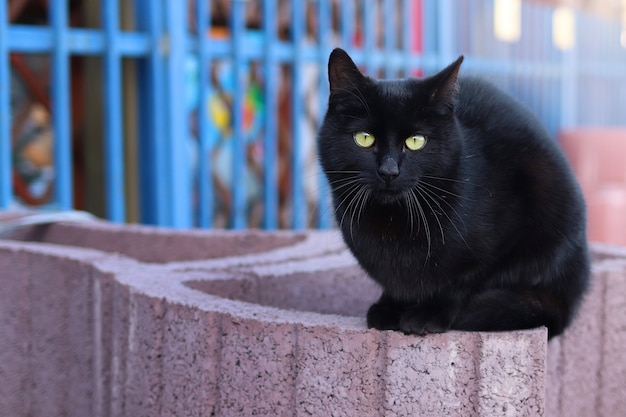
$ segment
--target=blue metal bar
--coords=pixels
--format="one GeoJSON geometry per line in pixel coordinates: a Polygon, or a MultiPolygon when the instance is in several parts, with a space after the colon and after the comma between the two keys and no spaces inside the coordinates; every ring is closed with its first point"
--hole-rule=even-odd
{"type": "MultiPolygon", "coordinates": [[[[171,225],[171,178],[168,174],[168,154],[167,143],[168,139],[167,128],[167,92],[165,88],[167,77],[164,62],[164,56],[167,52],[168,45],[164,26],[164,10],[160,7],[149,7],[147,3],[144,7],[150,8],[149,23],[149,30],[153,43],[151,52],[148,59],[150,99],[149,106],[149,112],[146,116],[146,122],[150,125],[149,138],[152,155],[150,164],[152,169],[150,173],[151,191],[154,201],[152,206],[144,206],[144,210],[154,211],[155,223],[160,226],[167,226],[171,225]]],[[[144,0],[149,4],[152,0],[144,0]]]]}
{"type": "Polygon", "coordinates": [[[124,167],[123,131],[121,87],[121,57],[119,53],[118,24],[119,13],[118,0],[101,1],[101,10],[102,22],[107,42],[103,62],[103,94],[104,102],[103,111],[104,129],[105,181],[107,216],[112,222],[123,222],[125,218],[124,167]]]}
{"type": "Polygon", "coordinates": [[[291,26],[294,51],[292,70],[291,102],[292,144],[292,164],[291,168],[293,217],[293,222],[292,227],[295,229],[304,229],[307,225],[307,209],[304,191],[302,169],[306,164],[302,154],[301,116],[304,114],[304,110],[302,93],[303,89],[303,79],[302,79],[304,63],[302,52],[305,47],[304,43],[305,29],[305,15],[304,2],[294,1],[292,4],[292,17],[291,26]]]}
{"type": "MultiPolygon", "coordinates": [[[[137,80],[136,91],[138,98],[138,112],[137,129],[138,147],[141,151],[141,157],[138,161],[138,175],[140,187],[139,200],[139,220],[145,224],[157,224],[155,214],[157,210],[153,209],[156,203],[154,185],[151,179],[155,164],[155,153],[152,141],[152,125],[149,117],[150,113],[153,93],[150,88],[150,71],[149,58],[137,60],[136,67],[137,80]]],[[[144,13],[135,13],[134,18],[135,27],[148,35],[150,42],[153,39],[149,35],[151,16],[151,10],[144,13]]],[[[133,10],[144,10],[146,0],[133,0],[133,10]]],[[[148,50],[153,51],[154,47],[148,50]]]]}
{"type": "Polygon", "coordinates": [[[11,119],[11,110],[10,103],[11,89],[10,80],[9,49],[7,43],[7,37],[8,17],[7,13],[8,7],[6,0],[0,0],[0,209],[5,209],[9,207],[13,201],[12,184],[12,175],[11,154],[12,150],[11,129],[12,124],[11,119]]]}
{"type": "Polygon", "coordinates": [[[378,50],[376,37],[377,35],[376,14],[374,9],[378,4],[377,2],[367,1],[362,2],[363,12],[363,22],[361,28],[363,43],[362,47],[363,47],[365,71],[370,76],[375,77],[378,66],[374,61],[376,51],[378,50]]]}
{"type": "MultiPolygon", "coordinates": [[[[329,0],[320,0],[318,4],[318,28],[319,40],[318,38],[319,53],[318,66],[319,70],[318,93],[318,118],[317,123],[319,127],[322,123],[327,105],[329,87],[327,73],[327,63],[332,45],[332,12],[331,5],[329,0]]],[[[322,229],[329,229],[332,225],[332,212],[331,208],[329,185],[319,165],[316,168],[318,175],[318,185],[319,189],[318,194],[318,227],[322,229]]]]}
{"type": "MultiPolygon", "coordinates": [[[[14,24],[8,27],[6,41],[10,50],[18,52],[31,53],[48,53],[55,49],[55,37],[54,32],[50,27],[14,24]]],[[[102,55],[105,51],[107,46],[106,33],[96,29],[74,28],[68,28],[64,31],[66,39],[68,53],[80,55],[102,55]]],[[[148,53],[150,46],[149,37],[144,33],[136,32],[118,32],[120,40],[118,47],[119,55],[130,56],[142,56],[148,53]]]]}
{"type": "Polygon", "coordinates": [[[138,67],[139,94],[141,105],[139,109],[139,138],[142,157],[139,162],[140,170],[141,196],[141,220],[145,223],[163,226],[169,225],[169,201],[171,197],[169,192],[170,186],[166,168],[166,119],[167,115],[166,108],[167,99],[163,87],[166,83],[165,70],[162,59],[165,46],[163,28],[163,9],[159,7],[149,6],[154,3],[150,0],[135,0],[135,10],[140,10],[144,12],[135,14],[137,27],[148,34],[150,41],[149,55],[144,60],[140,61],[138,67]]]}
{"type": "MultiPolygon", "coordinates": [[[[466,54],[472,55],[476,55],[480,53],[484,53],[483,48],[484,50],[484,31],[480,32],[472,29],[472,25],[469,26],[470,33],[468,34],[469,38],[469,49],[466,54]]],[[[486,13],[484,12],[484,8],[481,4],[485,0],[473,0],[469,6],[470,13],[469,18],[469,22],[482,22],[481,26],[487,26],[484,22],[486,13]]],[[[493,32],[493,27],[491,24],[491,29],[493,32]]]]}
{"type": "Polygon", "coordinates": [[[243,124],[243,108],[245,89],[247,78],[245,58],[243,54],[245,27],[245,0],[233,0],[231,12],[231,31],[233,66],[235,77],[232,112],[233,128],[233,170],[232,175],[233,181],[232,188],[232,225],[234,229],[241,229],[247,226],[246,211],[246,194],[245,173],[247,169],[245,155],[247,145],[244,137],[243,124]]]}
{"type": "MultiPolygon", "coordinates": [[[[413,2],[410,0],[402,0],[402,7],[401,18],[403,69],[404,75],[406,77],[411,76],[411,57],[414,53],[412,49],[412,30],[419,30],[424,31],[424,22],[422,21],[415,22],[414,17],[415,11],[411,8],[421,7],[421,2],[413,2]]],[[[421,15],[423,19],[423,14],[421,14],[421,15]]]]}
{"type": "Polygon", "coordinates": [[[438,30],[437,3],[433,0],[423,0],[423,21],[424,27],[423,44],[425,59],[424,66],[425,76],[431,73],[434,67],[439,66],[438,30]]]}
{"type": "MultiPolygon", "coordinates": [[[[383,12],[385,25],[384,23],[384,52],[385,62],[384,66],[386,78],[397,78],[397,67],[392,66],[393,60],[394,50],[397,49],[397,38],[396,33],[399,22],[395,19],[399,18],[397,7],[397,2],[394,0],[384,0],[383,6],[384,8],[383,12]]],[[[405,14],[408,14],[405,9],[405,14]]]]}
{"type": "Polygon", "coordinates": [[[274,52],[277,39],[276,33],[278,28],[276,0],[264,0],[263,5],[263,18],[265,49],[264,72],[265,76],[264,89],[265,100],[264,165],[264,228],[269,229],[276,229],[278,225],[278,186],[277,123],[278,104],[277,93],[279,89],[278,82],[279,69],[274,52]]]}
{"type": "Polygon", "coordinates": [[[211,60],[208,27],[211,17],[209,8],[206,0],[196,0],[196,24],[198,44],[199,75],[198,79],[199,87],[199,103],[197,112],[198,124],[199,155],[198,160],[198,197],[199,201],[198,220],[198,225],[203,228],[213,227],[214,205],[214,194],[212,176],[212,145],[210,141],[213,128],[209,122],[209,112],[207,108],[207,102],[211,89],[210,81],[211,60]]]}
{"type": "Polygon", "coordinates": [[[354,15],[354,7],[353,0],[345,0],[340,2],[341,8],[341,43],[344,48],[349,48],[353,46],[354,42],[354,29],[353,24],[355,16],[354,15]]]}
{"type": "Polygon", "coordinates": [[[69,53],[66,34],[68,20],[67,15],[68,11],[67,0],[56,0],[50,9],[50,22],[54,32],[55,46],[52,56],[52,115],[54,138],[54,162],[55,176],[54,187],[55,199],[60,209],[69,210],[73,205],[73,186],[71,149],[70,78],[69,53]]]}
{"type": "Polygon", "coordinates": [[[437,34],[437,38],[439,42],[438,49],[439,66],[443,68],[452,62],[456,58],[455,55],[454,34],[456,33],[454,23],[454,14],[455,8],[452,0],[439,0],[436,2],[437,6],[437,15],[438,21],[437,34]]]}
{"type": "Polygon", "coordinates": [[[168,54],[166,54],[167,76],[166,82],[168,97],[167,103],[168,119],[169,123],[167,127],[166,148],[168,156],[167,173],[169,177],[171,214],[170,225],[177,228],[188,228],[192,226],[191,199],[191,173],[189,151],[190,133],[189,129],[185,95],[180,93],[185,91],[185,69],[186,57],[187,2],[173,1],[165,1],[165,7],[166,11],[165,18],[169,35],[168,42],[168,54]]]}

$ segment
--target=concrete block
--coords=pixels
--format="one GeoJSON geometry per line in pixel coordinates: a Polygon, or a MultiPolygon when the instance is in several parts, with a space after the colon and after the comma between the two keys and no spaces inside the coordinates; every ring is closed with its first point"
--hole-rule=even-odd
{"type": "Polygon", "coordinates": [[[624,356],[626,349],[626,264],[610,266],[604,275],[605,285],[602,320],[603,342],[601,347],[602,360],[600,365],[598,394],[598,414],[604,416],[620,416],[626,409],[626,363],[624,356]]]}
{"type": "Polygon", "coordinates": [[[626,316],[624,296],[626,292],[626,266],[623,248],[595,244],[593,254],[596,259],[593,270],[591,287],[582,304],[580,312],[572,324],[563,335],[551,341],[548,347],[547,389],[546,394],[546,416],[614,417],[622,415],[626,398],[626,362],[621,359],[626,345],[626,316]]]}
{"type": "Polygon", "coordinates": [[[294,411],[291,415],[302,416],[317,415],[338,416],[349,411],[352,415],[365,416],[375,416],[384,415],[384,401],[387,391],[385,381],[386,351],[384,333],[375,331],[369,332],[364,329],[348,329],[332,325],[320,326],[299,325],[297,329],[297,347],[295,357],[295,362],[297,369],[297,379],[295,387],[294,411]]]}
{"type": "Polygon", "coordinates": [[[6,415],[58,415],[77,416],[93,414],[92,401],[94,395],[93,380],[94,365],[92,353],[95,345],[92,328],[92,300],[89,279],[91,268],[89,262],[99,257],[100,253],[84,253],[77,258],[67,254],[71,250],[47,252],[21,244],[5,245],[0,241],[0,269],[2,273],[0,281],[0,334],[0,350],[3,356],[0,365],[0,407],[6,415]]]}
{"type": "Polygon", "coordinates": [[[222,267],[232,264],[228,259],[236,258],[235,266],[244,263],[273,263],[290,258],[308,258],[312,256],[345,250],[340,238],[336,233],[320,232],[293,232],[285,231],[263,232],[256,230],[237,231],[219,230],[189,230],[167,229],[141,225],[119,225],[101,221],[75,223],[71,222],[62,222],[46,225],[23,227],[11,233],[8,238],[15,240],[47,243],[100,250],[104,252],[120,254],[146,263],[171,264],[179,263],[186,268],[197,268],[215,265],[214,259],[222,267]],[[251,256],[269,254],[270,256],[251,256]]]}
{"type": "Polygon", "coordinates": [[[126,348],[126,378],[124,382],[125,414],[136,416],[148,416],[159,415],[162,408],[164,382],[163,367],[163,343],[164,323],[163,318],[165,310],[164,300],[147,296],[131,290],[128,308],[128,336],[126,348]]]}
{"type": "Polygon", "coordinates": [[[293,411],[293,405],[296,375],[295,368],[295,346],[296,340],[294,326],[286,323],[274,323],[228,315],[223,315],[221,325],[221,350],[219,383],[220,387],[219,404],[220,415],[229,416],[258,416],[291,415],[293,411]]]}
{"type": "Polygon", "coordinates": [[[389,333],[388,352],[392,367],[388,390],[395,395],[388,396],[387,407],[394,415],[453,416],[531,416],[544,415],[545,328],[522,332],[492,333],[463,333],[453,332],[443,335],[435,335],[424,338],[407,338],[397,333],[389,333]]]}
{"type": "Polygon", "coordinates": [[[217,415],[219,395],[221,340],[222,334],[219,314],[180,304],[169,303],[164,316],[164,334],[162,354],[162,373],[165,379],[163,386],[163,402],[162,416],[195,416],[199,417],[217,415]]]}
{"type": "Polygon", "coordinates": [[[550,350],[548,360],[559,364],[556,374],[549,374],[549,379],[547,396],[558,398],[557,409],[550,411],[558,414],[547,414],[562,416],[574,415],[582,417],[587,416],[595,416],[597,404],[595,400],[598,394],[596,388],[600,384],[598,371],[602,367],[603,316],[603,296],[605,285],[603,275],[595,275],[592,287],[581,307],[579,314],[570,328],[557,339],[559,343],[559,349],[550,350]]]}
{"type": "MultiPolygon", "coordinates": [[[[59,225],[57,240],[72,228],[75,241],[65,243],[0,241],[0,407],[9,416],[35,415],[152,416],[350,415],[491,416],[618,416],[625,406],[626,367],[621,357],[626,340],[625,318],[626,249],[594,245],[594,274],[592,287],[573,326],[548,344],[545,329],[495,333],[452,332],[421,337],[366,329],[364,316],[368,307],[380,295],[380,288],[362,272],[334,232],[280,233],[286,246],[276,246],[275,236],[257,232],[249,249],[211,259],[188,259],[177,254],[164,263],[155,258],[145,258],[124,245],[140,243],[145,254],[150,252],[151,233],[157,235],[154,254],[167,251],[162,242],[185,242],[187,232],[156,230],[100,224],[59,225]],[[107,240],[107,251],[88,249],[107,240]],[[118,233],[125,235],[118,251],[114,244],[118,233]],[[267,237],[267,252],[260,249],[267,237]],[[123,252],[136,258],[113,254],[123,252]]],[[[209,239],[203,251],[211,250],[225,236],[204,231],[188,241],[209,239]]],[[[229,238],[245,242],[245,231],[229,238]]]]}
{"type": "Polygon", "coordinates": [[[0,410],[14,410],[14,415],[32,415],[31,403],[34,383],[30,372],[31,364],[28,359],[31,351],[30,311],[29,270],[27,266],[32,255],[10,247],[0,249],[0,321],[0,410]]]}

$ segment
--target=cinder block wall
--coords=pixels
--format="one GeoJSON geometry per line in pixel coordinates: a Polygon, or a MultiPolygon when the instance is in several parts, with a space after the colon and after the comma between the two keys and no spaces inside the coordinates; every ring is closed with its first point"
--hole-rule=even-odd
{"type": "Polygon", "coordinates": [[[363,314],[381,291],[359,269],[335,232],[179,232],[95,222],[86,224],[62,224],[24,229],[12,237],[21,241],[0,241],[0,408],[6,416],[42,415],[95,416],[223,416],[344,415],[367,416],[396,415],[444,416],[621,416],[625,406],[626,366],[621,358],[626,339],[624,294],[626,255],[620,248],[597,246],[593,288],[575,325],[564,335],[547,344],[545,329],[498,333],[452,333],[422,337],[367,330],[363,314]]]}

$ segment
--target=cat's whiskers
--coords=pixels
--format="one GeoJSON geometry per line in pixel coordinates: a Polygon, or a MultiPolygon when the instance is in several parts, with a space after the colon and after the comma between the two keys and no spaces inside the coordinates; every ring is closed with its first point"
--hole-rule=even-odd
{"type": "Polygon", "coordinates": [[[447,219],[452,226],[455,230],[468,249],[473,252],[464,235],[459,229],[456,224],[441,205],[439,202],[440,201],[446,204],[452,211],[463,225],[466,234],[467,232],[467,227],[463,219],[458,212],[450,203],[446,201],[444,197],[438,195],[431,190],[429,190],[422,186],[426,183],[422,182],[417,186],[424,194],[420,193],[423,197],[428,197],[439,209],[447,219]]]}
{"type": "Polygon", "coordinates": [[[334,190],[339,193],[337,196],[337,205],[335,209],[336,213],[341,207],[347,201],[349,196],[354,194],[358,191],[358,187],[353,187],[354,184],[358,184],[358,180],[354,179],[352,182],[335,187],[334,190]],[[343,188],[345,190],[340,190],[343,188]]]}
{"type": "Polygon", "coordinates": [[[350,225],[350,233],[352,241],[355,242],[353,234],[354,220],[356,214],[357,218],[357,227],[360,222],[361,214],[369,194],[368,188],[364,186],[359,188],[359,194],[354,198],[355,204],[354,208],[351,212],[350,225]]]}
{"type": "Polygon", "coordinates": [[[414,235],[414,218],[415,213],[413,212],[412,205],[410,198],[409,193],[405,192],[403,194],[404,199],[407,209],[409,221],[410,229],[410,236],[413,237],[414,235]]]}
{"type": "Polygon", "coordinates": [[[324,187],[326,189],[325,191],[332,191],[322,184],[325,183],[329,185],[333,185],[342,181],[354,179],[360,177],[355,174],[360,174],[360,171],[330,171],[327,173],[335,175],[340,174],[350,174],[343,177],[331,179],[326,175],[322,172],[310,173],[306,175],[307,180],[313,177],[317,178],[317,186],[313,188],[315,195],[318,195],[324,187]]]}
{"type": "Polygon", "coordinates": [[[439,180],[452,182],[463,183],[471,183],[470,179],[468,178],[463,179],[459,179],[444,177],[429,175],[422,175],[422,178],[425,178],[439,180]]]}
{"type": "MultiPolygon", "coordinates": [[[[341,190],[352,186],[360,181],[360,177],[361,171],[353,170],[335,170],[326,172],[336,178],[328,178],[328,176],[321,172],[308,175],[318,177],[322,175],[329,186],[324,187],[321,183],[321,178],[318,186],[313,189],[315,195],[320,196],[323,189],[324,198],[332,202],[333,191],[341,191],[341,190]],[[342,177],[337,177],[337,174],[342,174],[342,177]]],[[[339,208],[334,206],[331,202],[330,204],[323,204],[324,216],[326,211],[334,211],[334,217],[335,219],[339,208]]],[[[338,197],[338,206],[342,200],[346,200],[346,190],[343,190],[338,197]]]]}
{"type": "Polygon", "coordinates": [[[358,177],[354,177],[356,178],[349,178],[338,180],[331,182],[331,184],[335,190],[340,190],[343,188],[349,187],[357,183],[360,181],[358,177]]]}
{"type": "Polygon", "coordinates": [[[325,174],[358,174],[362,171],[356,170],[330,170],[325,172],[327,173],[325,174]]]}
{"type": "Polygon", "coordinates": [[[422,180],[420,183],[422,185],[451,196],[459,198],[460,200],[465,199],[472,201],[472,199],[470,198],[465,197],[460,194],[456,193],[453,192],[437,186],[430,183],[422,180]]]}
{"type": "MultiPolygon", "coordinates": [[[[420,216],[420,205],[419,201],[413,192],[409,191],[410,192],[405,192],[405,198],[407,202],[408,210],[408,214],[410,221],[411,236],[416,236],[421,232],[423,220],[422,221],[416,216],[420,216]],[[417,225],[417,229],[415,232],[415,225],[417,225]]],[[[426,223],[424,231],[428,230],[427,229],[428,225],[426,223]]]]}
{"type": "Polygon", "coordinates": [[[422,224],[424,225],[424,230],[426,235],[427,243],[427,252],[424,264],[425,267],[429,259],[431,254],[431,239],[430,228],[424,211],[420,203],[418,198],[413,189],[411,189],[407,192],[409,192],[418,210],[420,216],[422,220],[422,224]]]}
{"type": "MultiPolygon", "coordinates": [[[[350,223],[349,228],[352,241],[354,242],[353,230],[355,214],[362,211],[363,208],[369,195],[369,189],[364,185],[359,183],[356,187],[350,188],[339,196],[339,200],[335,211],[337,212],[346,202],[342,216],[339,225],[340,229],[343,229],[344,221],[349,212],[350,213],[349,218],[350,223]]],[[[360,221],[360,213],[357,217],[357,221],[360,221]]]]}
{"type": "Polygon", "coordinates": [[[357,219],[357,223],[360,224],[362,214],[368,199],[369,199],[371,193],[371,189],[364,187],[365,188],[365,192],[362,199],[358,213],[357,219]]]}
{"type": "Polygon", "coordinates": [[[426,203],[437,223],[439,227],[443,244],[445,245],[445,233],[441,222],[439,218],[440,214],[435,210],[426,197],[428,196],[424,193],[424,189],[420,187],[416,187],[415,190],[422,198],[425,203],[426,203]]]}
{"type": "Polygon", "coordinates": [[[327,178],[329,186],[330,184],[333,188],[337,184],[353,181],[357,181],[360,177],[360,171],[336,171],[331,173],[334,178],[327,178]],[[345,174],[342,176],[337,178],[337,174],[345,174]]]}
{"type": "MultiPolygon", "coordinates": [[[[431,200],[435,202],[439,208],[446,216],[450,222],[454,225],[456,225],[447,214],[439,202],[444,204],[453,212],[457,219],[461,222],[466,234],[468,231],[467,226],[462,216],[459,214],[457,209],[451,204],[447,200],[445,195],[439,195],[434,191],[421,186],[431,186],[434,188],[443,192],[446,192],[446,190],[441,189],[423,181],[417,186],[427,193],[431,200]]],[[[460,199],[460,196],[456,194],[448,192],[448,194],[459,197],[460,199]]],[[[462,208],[463,204],[461,199],[458,203],[462,208]]]]}
{"type": "MultiPolygon", "coordinates": [[[[468,178],[461,180],[443,177],[433,176],[427,175],[423,175],[422,178],[430,179],[434,180],[445,181],[469,185],[469,186],[482,188],[484,190],[489,194],[489,197],[493,197],[491,190],[484,186],[479,184],[474,183],[468,178]]],[[[474,200],[467,196],[462,196],[458,194],[453,193],[447,190],[437,187],[430,183],[424,182],[428,185],[441,191],[457,197],[466,199],[471,201],[474,200]]]]}
{"type": "MultiPolygon", "coordinates": [[[[346,208],[342,208],[342,206],[346,200],[347,199],[343,198],[338,203],[336,207],[335,208],[335,217],[337,217],[337,213],[341,211],[342,209],[344,210],[340,220],[339,219],[338,225],[339,229],[343,231],[343,224],[345,217],[348,212],[347,206],[346,208]]],[[[350,193],[356,193],[355,189],[351,189],[347,192],[350,193]]],[[[351,199],[350,198],[350,202],[353,200],[351,199]]],[[[349,202],[348,205],[349,206],[350,203],[349,202]]]]}
{"type": "Polygon", "coordinates": [[[354,243],[354,223],[360,224],[362,214],[371,194],[371,189],[363,183],[360,171],[328,171],[329,176],[340,174],[348,174],[344,177],[334,178],[328,179],[333,191],[338,194],[335,210],[335,218],[339,211],[343,210],[338,226],[342,229],[347,216],[349,215],[349,226],[351,239],[354,243]]]}
{"type": "Polygon", "coordinates": [[[339,227],[341,228],[346,215],[350,209],[357,195],[361,190],[364,186],[362,185],[358,186],[359,184],[357,180],[353,181],[357,186],[348,188],[340,193],[337,197],[337,203],[335,209],[335,217],[340,210],[344,210],[340,221],[339,222],[339,227]]]}

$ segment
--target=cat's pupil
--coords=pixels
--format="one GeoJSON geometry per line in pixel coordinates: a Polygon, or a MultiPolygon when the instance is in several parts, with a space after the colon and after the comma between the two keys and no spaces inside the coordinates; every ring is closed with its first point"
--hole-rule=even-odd
{"type": "Polygon", "coordinates": [[[372,147],[375,141],[375,137],[369,133],[364,131],[354,132],[353,137],[354,139],[356,144],[361,147],[366,148],[372,147]]]}
{"type": "Polygon", "coordinates": [[[406,139],[405,144],[408,149],[413,151],[421,149],[425,146],[426,142],[425,136],[421,135],[414,135],[406,139]]]}

